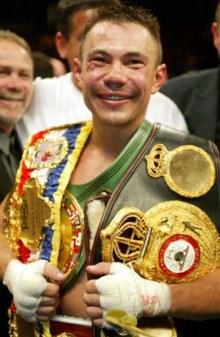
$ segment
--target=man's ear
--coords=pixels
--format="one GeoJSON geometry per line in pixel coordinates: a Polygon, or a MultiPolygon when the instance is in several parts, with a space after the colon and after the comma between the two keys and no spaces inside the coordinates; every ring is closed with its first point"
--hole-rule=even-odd
{"type": "Polygon", "coordinates": [[[218,52],[220,45],[220,36],[218,24],[217,22],[213,22],[211,26],[211,29],[213,37],[213,44],[214,46],[217,50],[218,52]]]}
{"type": "Polygon", "coordinates": [[[167,68],[165,64],[160,64],[157,68],[155,74],[153,85],[151,90],[151,94],[153,94],[157,92],[162,86],[166,81],[167,79],[167,68]]]}
{"type": "Polygon", "coordinates": [[[77,58],[75,58],[73,62],[73,67],[74,75],[77,87],[81,90],[82,90],[83,83],[82,78],[82,66],[81,61],[77,58]]]}
{"type": "Polygon", "coordinates": [[[56,48],[60,57],[60,58],[65,59],[66,59],[67,56],[66,47],[67,42],[66,39],[61,32],[57,32],[55,36],[55,42],[56,48]]]}

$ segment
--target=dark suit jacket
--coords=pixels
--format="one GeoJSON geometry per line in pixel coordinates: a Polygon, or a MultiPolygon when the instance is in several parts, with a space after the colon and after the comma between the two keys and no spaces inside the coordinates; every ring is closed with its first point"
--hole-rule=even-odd
{"type": "MultiPolygon", "coordinates": [[[[8,329],[8,316],[7,312],[10,305],[12,301],[12,297],[5,285],[0,281],[0,336],[3,337],[7,337],[9,336],[8,329]]],[[[14,185],[14,179],[8,170],[3,159],[3,154],[1,150],[1,145],[0,147],[0,202],[4,199],[14,185]]],[[[19,140],[18,141],[16,134],[15,137],[15,144],[14,142],[15,150],[15,155],[19,158],[21,155],[21,146],[19,140]]],[[[1,138],[2,143],[5,140],[1,138]]]]}
{"type": "MultiPolygon", "coordinates": [[[[12,297],[8,290],[3,284],[0,280],[0,324],[1,330],[0,335],[3,337],[7,337],[9,336],[8,331],[8,318],[7,311],[12,301],[12,297]]],[[[3,200],[13,186],[13,182],[10,175],[9,175],[4,166],[4,162],[3,164],[2,159],[0,156],[0,202],[3,200]]]]}
{"type": "Polygon", "coordinates": [[[4,199],[9,192],[10,190],[13,186],[14,182],[11,177],[10,175],[5,168],[4,163],[2,160],[1,155],[0,158],[0,202],[4,199]]]}
{"type": "Polygon", "coordinates": [[[192,73],[180,75],[167,81],[160,91],[171,98],[178,106],[184,115],[190,132],[195,135],[215,141],[215,137],[219,110],[219,78],[220,68],[213,68],[192,73]]]}

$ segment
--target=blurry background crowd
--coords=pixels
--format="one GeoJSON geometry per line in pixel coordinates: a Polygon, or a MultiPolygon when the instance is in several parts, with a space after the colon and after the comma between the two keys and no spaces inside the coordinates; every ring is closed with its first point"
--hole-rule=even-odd
{"type": "MultiPolygon", "coordinates": [[[[218,59],[212,43],[210,28],[217,1],[212,0],[134,0],[125,2],[143,6],[152,10],[153,14],[158,17],[161,27],[161,34],[164,52],[164,61],[168,67],[168,76],[172,77],[185,72],[218,66],[218,59]]],[[[51,57],[58,57],[54,43],[54,34],[56,30],[56,7],[58,0],[0,0],[0,29],[9,29],[24,37],[30,44],[33,51],[39,51],[43,52],[51,57]]]]}

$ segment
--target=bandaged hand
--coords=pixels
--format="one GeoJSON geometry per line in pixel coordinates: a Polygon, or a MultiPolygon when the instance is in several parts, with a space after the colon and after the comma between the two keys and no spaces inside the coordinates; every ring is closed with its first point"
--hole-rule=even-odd
{"type": "Polygon", "coordinates": [[[59,287],[58,285],[52,284],[52,289],[46,278],[50,276],[53,281],[63,281],[65,277],[57,268],[50,265],[42,260],[28,264],[24,264],[19,261],[14,259],[9,262],[4,277],[3,281],[13,295],[13,299],[18,313],[22,318],[29,322],[34,322],[38,319],[47,320],[57,307],[57,303],[59,287]],[[43,303],[43,309],[39,309],[41,301],[43,303]],[[50,298],[48,301],[48,294],[44,295],[47,289],[50,298]],[[41,310],[45,313],[42,315],[41,310]],[[45,269],[48,271],[45,273],[45,269]],[[43,297],[45,301],[42,301],[43,297]],[[36,317],[40,315],[40,318],[36,317]],[[45,268],[46,264],[47,268],[45,268]]]}
{"type": "MultiPolygon", "coordinates": [[[[139,318],[143,316],[161,316],[167,314],[171,305],[170,287],[166,284],[147,280],[141,277],[132,269],[120,263],[111,263],[108,275],[103,276],[97,280],[89,281],[90,282],[94,282],[99,295],[99,301],[103,316],[110,310],[117,309],[123,310],[139,318]]],[[[97,265],[88,267],[89,272],[95,275],[106,273],[106,267],[107,263],[101,263],[97,265]]],[[[87,303],[92,304],[92,297],[89,297],[87,303]]],[[[97,298],[96,300],[96,306],[97,304],[97,298]]]]}

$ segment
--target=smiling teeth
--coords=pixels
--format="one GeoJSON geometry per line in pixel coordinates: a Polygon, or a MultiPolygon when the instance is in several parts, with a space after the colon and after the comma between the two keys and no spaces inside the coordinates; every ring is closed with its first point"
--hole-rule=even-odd
{"type": "Polygon", "coordinates": [[[13,95],[2,95],[1,94],[0,99],[11,101],[19,101],[23,100],[23,98],[20,94],[19,96],[17,95],[11,96],[13,95]]]}
{"type": "Polygon", "coordinates": [[[125,99],[125,97],[121,96],[109,96],[107,97],[106,98],[113,101],[120,101],[125,99]]]}

